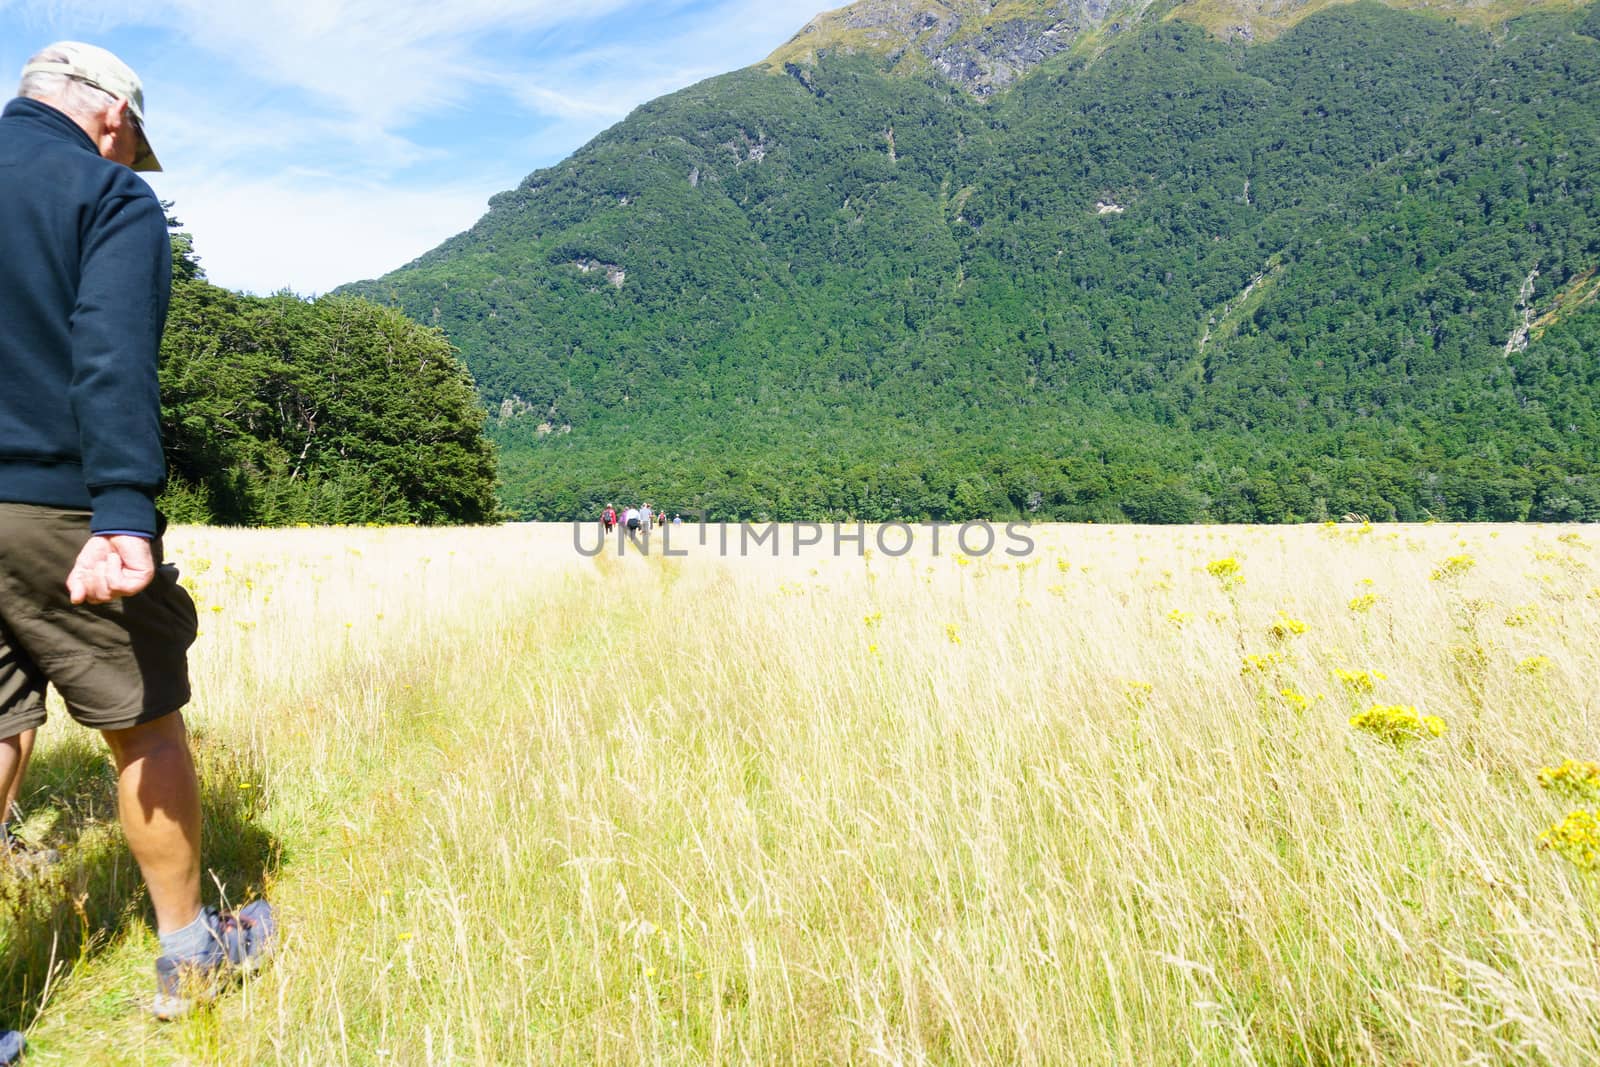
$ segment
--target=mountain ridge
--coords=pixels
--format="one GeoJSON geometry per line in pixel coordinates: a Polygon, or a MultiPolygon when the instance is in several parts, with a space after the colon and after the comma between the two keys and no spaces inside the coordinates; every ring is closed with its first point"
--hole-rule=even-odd
{"type": "MultiPolygon", "coordinates": [[[[818,15],[760,65],[779,71],[815,64],[821,55],[862,52],[884,56],[904,73],[931,69],[981,97],[999,91],[1045,60],[1062,53],[1098,51],[1115,36],[1153,17],[1197,24],[1219,40],[1249,43],[1270,41],[1316,13],[1357,0],[862,0],[818,15]]],[[[1481,26],[1491,26],[1533,11],[1570,11],[1584,6],[1579,0],[1379,0],[1387,7],[1442,16],[1481,26]]]]}

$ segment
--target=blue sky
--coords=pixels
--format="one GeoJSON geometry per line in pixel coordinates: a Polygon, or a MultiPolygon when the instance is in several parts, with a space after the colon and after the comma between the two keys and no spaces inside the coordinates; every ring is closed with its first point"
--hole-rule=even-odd
{"type": "Polygon", "coordinates": [[[512,187],[531,171],[558,162],[641,103],[689,84],[761,60],[833,0],[209,0],[0,0],[0,73],[8,99],[30,53],[57,39],[83,40],[111,49],[136,69],[145,84],[148,133],[166,169],[147,178],[161,197],[173,200],[213,282],[261,294],[285,288],[308,295],[397,268],[478,220],[491,194],[512,187]]]}

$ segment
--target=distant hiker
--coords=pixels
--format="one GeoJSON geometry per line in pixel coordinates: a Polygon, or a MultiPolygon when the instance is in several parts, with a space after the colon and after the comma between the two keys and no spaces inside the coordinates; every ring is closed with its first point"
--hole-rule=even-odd
{"type": "Polygon", "coordinates": [[[196,635],[196,607],[161,554],[164,524],[153,503],[164,476],[157,361],[170,292],[171,252],[163,206],[136,172],[161,169],[145,134],[142,86],[136,74],[111,53],[89,45],[64,41],[40,51],[24,66],[18,96],[0,112],[0,632],[0,796],[9,795],[20,761],[19,737],[46,721],[46,684],[56,687],[73,719],[102,733],[117,769],[121,823],[150,895],[160,941],[154,1014],[172,1019],[214,994],[224,977],[259,966],[273,947],[277,925],[271,907],[260,900],[232,914],[201,906],[201,795],[181,709],[190,699],[186,652],[196,635]]]}
{"type": "Polygon", "coordinates": [[[674,514],[672,521],[672,525],[677,526],[681,526],[683,521],[680,514],[674,514]]]}
{"type": "Polygon", "coordinates": [[[608,534],[615,529],[617,522],[617,512],[613,505],[608,504],[605,509],[602,515],[602,524],[604,532],[608,534]]]}
{"type": "Polygon", "coordinates": [[[638,532],[641,526],[641,519],[639,509],[632,507],[628,507],[624,513],[624,523],[627,530],[630,534],[638,532]]]}

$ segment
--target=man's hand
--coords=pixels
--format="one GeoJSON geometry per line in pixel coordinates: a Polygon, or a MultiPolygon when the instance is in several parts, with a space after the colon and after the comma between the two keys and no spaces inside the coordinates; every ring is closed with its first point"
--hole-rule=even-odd
{"type": "Polygon", "coordinates": [[[96,535],[90,537],[80,552],[66,581],[72,603],[105,604],[143,591],[154,578],[155,568],[150,543],[147,539],[130,535],[96,535]]]}

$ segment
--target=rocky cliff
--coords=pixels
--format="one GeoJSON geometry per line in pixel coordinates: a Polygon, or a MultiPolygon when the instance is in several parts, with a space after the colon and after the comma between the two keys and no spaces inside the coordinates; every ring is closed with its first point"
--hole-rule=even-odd
{"type": "MultiPolygon", "coordinates": [[[[1218,39],[1248,43],[1273,39],[1311,15],[1348,0],[1003,0],[864,0],[818,16],[766,60],[769,68],[804,69],[828,54],[873,53],[884,56],[902,73],[930,69],[983,98],[1007,87],[1032,68],[1063,51],[1097,52],[1119,34],[1142,22],[1172,18],[1201,25],[1218,39]]],[[[1582,5],[1573,0],[1384,0],[1385,6],[1425,11],[1480,25],[1490,25],[1534,9],[1569,10],[1582,5]]]]}

